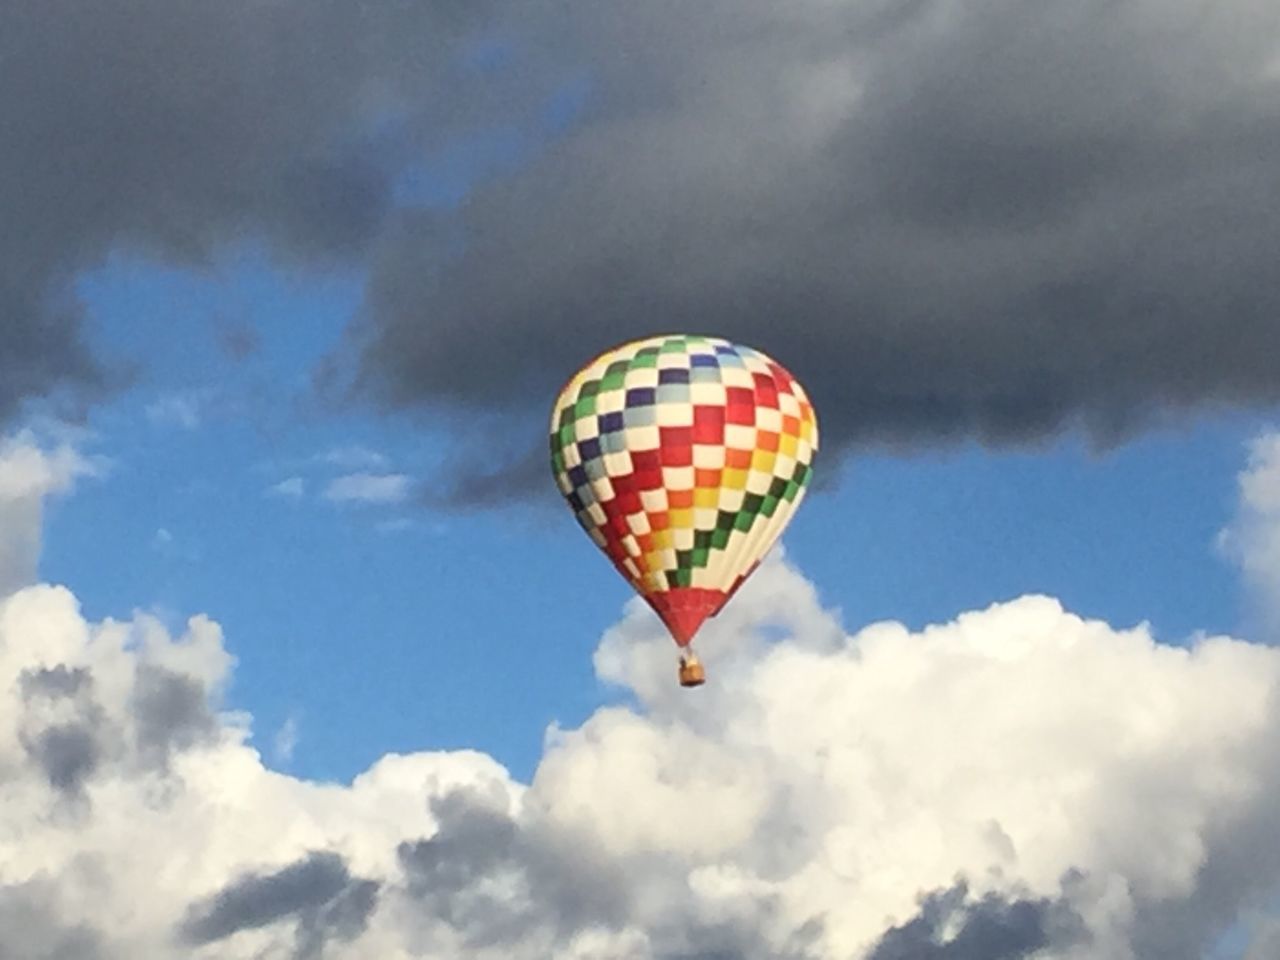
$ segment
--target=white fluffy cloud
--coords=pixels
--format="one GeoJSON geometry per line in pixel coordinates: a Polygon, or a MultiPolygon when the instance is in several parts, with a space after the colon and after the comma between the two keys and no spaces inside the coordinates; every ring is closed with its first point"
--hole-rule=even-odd
{"type": "Polygon", "coordinates": [[[41,445],[32,433],[24,432],[0,440],[0,597],[35,581],[41,541],[43,500],[46,496],[67,491],[78,477],[96,472],[98,466],[66,442],[49,449],[41,445]]]}
{"type": "Polygon", "coordinates": [[[553,731],[531,785],[518,784],[491,757],[469,752],[387,756],[348,786],[310,782],[272,771],[246,742],[246,719],[215,712],[231,663],[216,623],[199,616],[176,638],[151,618],[89,624],[66,589],[37,585],[17,592],[0,605],[0,762],[7,793],[0,819],[0,917],[23,916],[24,924],[0,923],[0,955],[17,957],[444,958],[671,960],[678,958],[937,958],[1191,958],[1241,910],[1261,903],[1280,875],[1280,809],[1272,802],[1280,782],[1280,651],[1219,636],[1183,648],[1158,644],[1143,625],[1121,629],[1074,616],[1049,597],[1024,597],[915,633],[889,622],[848,635],[797,571],[775,557],[707,632],[702,647],[712,682],[692,694],[675,686],[672,649],[650,613],[635,604],[603,640],[596,661],[602,676],[631,689],[635,706],[603,708],[579,729],[553,731]]]}
{"type": "MultiPolygon", "coordinates": [[[[894,623],[873,625],[848,638],[823,618],[806,584],[784,565],[764,569],[764,590],[745,594],[703,643],[719,682],[706,698],[678,698],[662,683],[663,643],[638,607],[604,642],[596,662],[608,676],[634,675],[649,716],[599,716],[570,738],[575,775],[580,777],[585,752],[599,765],[589,803],[579,812],[625,853],[677,847],[686,828],[711,890],[779,898],[794,930],[807,914],[822,918],[822,957],[856,956],[882,931],[886,916],[909,922],[917,893],[947,888],[962,875],[976,894],[1066,899],[1094,939],[1060,946],[1054,957],[1199,957],[1202,942],[1248,893],[1274,883],[1280,863],[1272,850],[1280,821],[1270,804],[1280,767],[1280,652],[1226,638],[1205,638],[1184,649],[1157,644],[1145,626],[1121,630],[1075,617],[1050,598],[1026,597],[914,634],[894,623]],[[629,812],[627,796],[665,794],[672,819],[629,812]],[[771,621],[791,635],[788,641],[765,649],[759,625],[771,621]],[[626,735],[649,764],[619,760],[616,749],[626,735]],[[745,639],[750,653],[723,661],[731,646],[745,639]]],[[[534,784],[548,783],[563,761],[552,751],[534,784]]]]}

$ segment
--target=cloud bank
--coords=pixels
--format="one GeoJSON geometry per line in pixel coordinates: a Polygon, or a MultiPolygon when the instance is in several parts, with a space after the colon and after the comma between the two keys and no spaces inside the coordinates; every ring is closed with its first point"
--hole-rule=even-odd
{"type": "Polygon", "coordinates": [[[516,409],[530,397],[553,395],[559,380],[591,355],[621,338],[674,328],[717,332],[775,353],[806,383],[821,412],[828,450],[852,443],[918,444],[972,438],[995,444],[1029,442],[1077,424],[1102,444],[1162,418],[1235,404],[1275,404],[1280,382],[1269,359],[1280,345],[1280,292],[1267,253],[1277,242],[1277,170],[1268,160],[1280,134],[1277,97],[1280,13],[1270,4],[1126,3],[917,2],[713,3],[524,4],[512,30],[557,63],[581,64],[592,78],[580,121],[526,168],[473,197],[462,211],[460,251],[432,216],[404,219],[408,237],[375,262],[367,330],[369,378],[400,402],[443,401],[516,409]]]}
{"type": "MultiPolygon", "coordinates": [[[[232,662],[216,623],[201,615],[174,636],[152,618],[87,623],[69,590],[44,584],[21,589],[0,604],[0,764],[8,798],[0,815],[0,919],[0,954],[13,957],[440,958],[928,960],[1143,960],[1197,958],[1240,911],[1261,908],[1279,880],[1280,651],[1225,637],[1204,637],[1183,648],[1158,644],[1143,625],[1121,628],[1076,617],[1048,597],[1022,597],[914,633],[891,621],[848,634],[797,570],[775,557],[710,628],[701,647],[713,677],[694,697],[675,686],[670,643],[638,602],[603,639],[595,659],[602,678],[623,685],[632,705],[602,708],[577,730],[553,730],[531,784],[518,783],[492,758],[470,751],[386,756],[349,784],[309,782],[271,769],[247,743],[248,718],[219,711],[232,662]]],[[[1275,930],[1260,920],[1259,945],[1275,930]]]]}
{"type": "Polygon", "coordinates": [[[13,7],[0,43],[0,200],[0,312],[8,319],[0,363],[0,418],[31,394],[102,384],[69,283],[117,249],[186,265],[204,263],[230,244],[258,243],[280,262],[368,268],[367,302],[343,353],[325,367],[351,372],[366,394],[392,404],[521,415],[519,430],[541,428],[540,402],[586,357],[621,338],[673,327],[718,332],[777,354],[806,383],[822,411],[829,450],[859,443],[1028,442],[1079,425],[1104,444],[1154,420],[1233,405],[1277,403],[1280,290],[1269,252],[1280,246],[1276,149],[1280,134],[1280,13],[1274,4],[1247,0],[1211,7],[1183,0],[1062,4],[925,0],[903,4],[836,2],[575,3],[429,0],[372,6],[308,0],[210,6],[142,0],[88,10],[59,0],[13,7]]]}

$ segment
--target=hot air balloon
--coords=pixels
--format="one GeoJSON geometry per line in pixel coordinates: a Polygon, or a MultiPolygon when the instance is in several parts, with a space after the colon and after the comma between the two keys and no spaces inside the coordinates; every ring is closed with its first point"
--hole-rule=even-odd
{"type": "Polygon", "coordinates": [[[567,383],[554,404],[550,427],[550,452],[554,478],[584,530],[665,624],[681,651],[679,677],[683,686],[697,686],[705,680],[705,670],[690,646],[702,623],[722,608],[775,542],[805,495],[818,442],[816,415],[802,387],[780,364],[758,351],[710,336],[666,335],[628,342],[594,358],[567,383]]]}

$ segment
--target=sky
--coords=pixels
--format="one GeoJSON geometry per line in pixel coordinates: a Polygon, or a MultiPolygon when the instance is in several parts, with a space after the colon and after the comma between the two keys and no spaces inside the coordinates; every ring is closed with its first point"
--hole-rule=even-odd
{"type": "Polygon", "coordinates": [[[1280,486],[1280,286],[1269,253],[1280,247],[1280,9],[1269,3],[800,0],[554,3],[532,0],[72,4],[0,2],[0,701],[0,955],[21,960],[152,958],[561,958],[575,960],[1271,960],[1280,948],[1280,486]],[[807,386],[823,431],[814,487],[770,558],[698,640],[710,682],[682,691],[670,637],[577,527],[544,462],[546,418],[559,385],[590,357],[619,341],[674,330],[722,336],[768,351],[807,386]]]}

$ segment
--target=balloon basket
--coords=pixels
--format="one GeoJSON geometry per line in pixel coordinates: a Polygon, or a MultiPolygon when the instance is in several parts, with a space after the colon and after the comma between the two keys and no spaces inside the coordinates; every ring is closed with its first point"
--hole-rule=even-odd
{"type": "Polygon", "coordinates": [[[679,682],[682,687],[690,688],[699,686],[705,683],[705,670],[696,655],[690,653],[680,658],[679,673],[679,682]]]}

